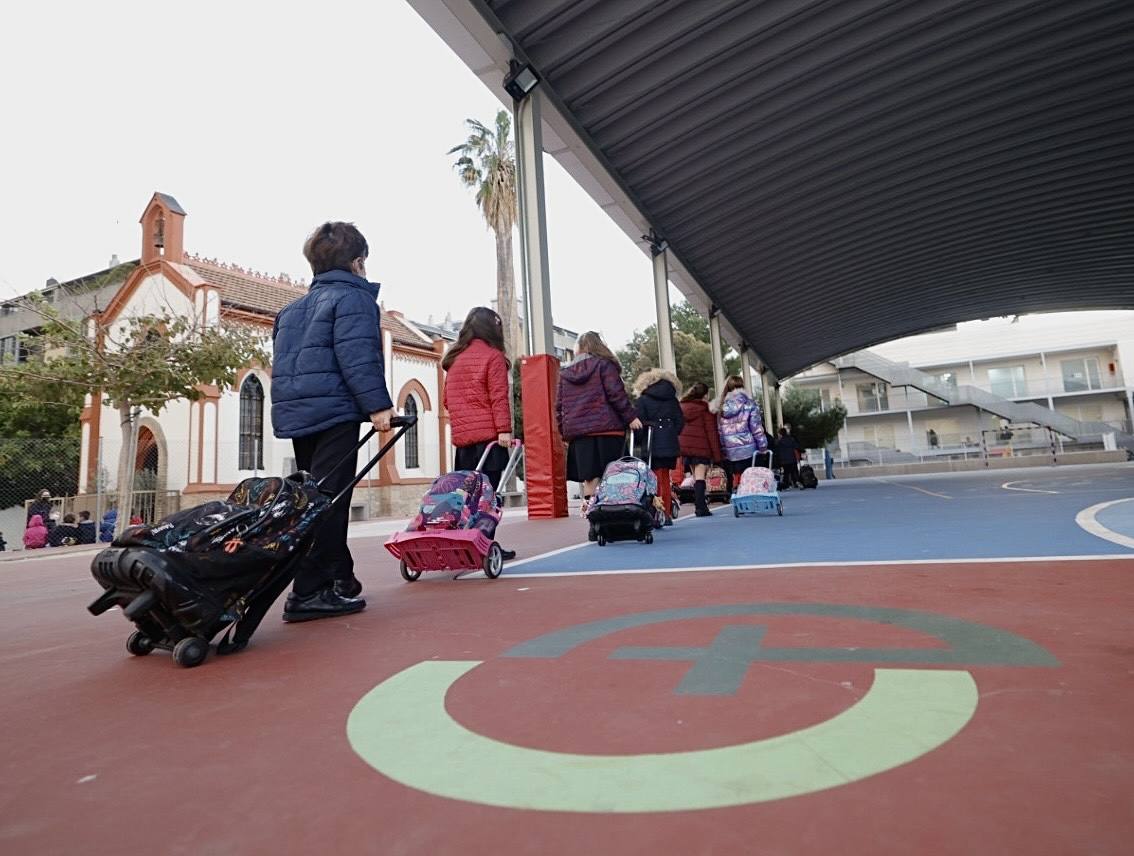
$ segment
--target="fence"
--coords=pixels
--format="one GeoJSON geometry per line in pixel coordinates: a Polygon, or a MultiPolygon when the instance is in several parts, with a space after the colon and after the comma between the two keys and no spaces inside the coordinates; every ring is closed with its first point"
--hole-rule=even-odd
{"type": "MultiPolygon", "coordinates": [[[[107,466],[100,453],[94,467],[95,477],[82,494],[78,491],[81,461],[80,438],[0,438],[0,549],[11,551],[24,549],[24,534],[32,517],[38,515],[48,531],[48,546],[63,546],[75,542],[90,542],[92,535],[97,541],[101,524],[110,512],[117,514],[118,500],[112,476],[118,461],[107,466]]],[[[181,496],[178,491],[158,490],[151,473],[143,471],[137,474],[130,516],[150,523],[181,508],[181,496]]]]}

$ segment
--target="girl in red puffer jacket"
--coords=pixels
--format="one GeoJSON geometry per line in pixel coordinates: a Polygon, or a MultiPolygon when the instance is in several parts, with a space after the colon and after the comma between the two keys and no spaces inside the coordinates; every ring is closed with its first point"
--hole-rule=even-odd
{"type": "MultiPolygon", "coordinates": [[[[456,341],[441,360],[446,373],[443,401],[450,418],[452,441],[456,449],[455,470],[475,470],[487,447],[492,446],[482,470],[497,491],[509,456],[508,447],[512,440],[511,390],[509,382],[510,362],[505,353],[502,321],[496,312],[486,307],[476,307],[469,312],[456,341]]],[[[505,558],[514,558],[514,551],[504,550],[505,558]]]]}

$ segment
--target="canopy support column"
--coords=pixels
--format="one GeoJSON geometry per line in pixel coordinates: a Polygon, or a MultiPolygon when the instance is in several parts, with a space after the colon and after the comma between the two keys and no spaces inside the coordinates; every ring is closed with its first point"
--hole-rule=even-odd
{"type": "Polygon", "coordinates": [[[718,307],[712,306],[710,310],[709,321],[710,343],[711,347],[714,382],[715,386],[714,395],[718,398],[723,391],[725,383],[725,372],[723,360],[719,313],[718,307]]]}
{"type": "Polygon", "coordinates": [[[669,299],[667,253],[665,242],[652,233],[647,237],[650,241],[653,265],[653,276],[657,321],[657,335],[659,358],[659,368],[676,374],[676,361],[673,343],[671,309],[669,299]]]}
{"type": "Polygon", "coordinates": [[[752,369],[750,356],[750,352],[746,344],[742,342],[740,351],[741,363],[741,375],[744,381],[744,388],[751,398],[754,393],[754,387],[752,381],[752,369]]]}
{"type": "Polygon", "coordinates": [[[521,383],[525,448],[525,479],[529,519],[544,519],[568,516],[563,445],[554,417],[559,365],[555,357],[547,241],[540,92],[537,88],[515,102],[517,184],[528,355],[521,362],[521,383]]]}

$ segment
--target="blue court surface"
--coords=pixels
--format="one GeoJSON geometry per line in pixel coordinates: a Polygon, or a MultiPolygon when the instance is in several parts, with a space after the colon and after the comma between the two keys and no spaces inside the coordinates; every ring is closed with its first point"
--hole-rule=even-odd
{"type": "MultiPolygon", "coordinates": [[[[657,534],[653,545],[625,541],[601,547],[588,543],[509,564],[506,575],[627,571],[649,571],[793,564],[1134,555],[1134,463],[1042,468],[823,481],[816,490],[783,492],[784,517],[767,514],[734,519],[730,506],[716,507],[713,518],[695,519],[689,505],[676,525],[657,534]]],[[[580,537],[585,535],[586,523],[579,519],[580,537]]]]}

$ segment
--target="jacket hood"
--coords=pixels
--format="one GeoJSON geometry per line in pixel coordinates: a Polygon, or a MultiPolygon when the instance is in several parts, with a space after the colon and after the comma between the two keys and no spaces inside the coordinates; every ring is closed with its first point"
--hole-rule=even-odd
{"type": "MultiPolygon", "coordinates": [[[[653,387],[662,383],[668,383],[672,388],[674,396],[678,391],[680,383],[676,375],[671,372],[655,368],[642,373],[634,382],[633,391],[635,395],[641,395],[648,392],[653,387]]],[[[659,390],[662,394],[654,397],[668,397],[669,393],[659,390]]]]}
{"type": "Polygon", "coordinates": [[[348,271],[332,270],[315,276],[309,288],[310,291],[333,285],[344,285],[360,289],[366,292],[376,300],[380,291],[380,284],[371,282],[348,271]]]}
{"type": "Polygon", "coordinates": [[[734,417],[746,407],[755,405],[753,401],[743,389],[736,389],[727,394],[722,402],[714,402],[710,409],[714,412],[728,418],[734,417]]]}
{"type": "Polygon", "coordinates": [[[41,515],[36,514],[31,517],[28,523],[28,528],[43,527],[44,525],[43,519],[41,515]]]}
{"type": "Polygon", "coordinates": [[[600,370],[604,359],[588,354],[579,354],[574,361],[561,371],[561,379],[574,384],[586,384],[594,374],[600,370]]]}

